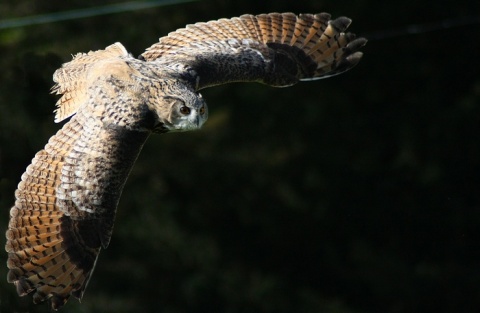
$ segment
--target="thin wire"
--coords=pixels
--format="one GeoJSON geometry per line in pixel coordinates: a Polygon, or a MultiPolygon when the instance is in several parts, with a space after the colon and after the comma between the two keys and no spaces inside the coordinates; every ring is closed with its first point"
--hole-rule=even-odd
{"type": "MultiPolygon", "coordinates": [[[[139,1],[122,3],[76,10],[57,12],[48,14],[17,18],[0,21],[0,29],[4,29],[20,27],[46,23],[76,19],[96,16],[130,11],[175,4],[197,1],[199,0],[151,0],[147,1],[139,1]]],[[[446,19],[438,22],[419,24],[413,24],[398,28],[369,32],[361,35],[365,37],[370,41],[374,41],[430,32],[448,29],[466,26],[480,24],[480,16],[469,16],[465,17],[446,19]]]]}
{"type": "Polygon", "coordinates": [[[149,1],[145,1],[127,2],[103,6],[99,6],[90,8],[58,12],[40,15],[17,18],[0,21],[0,29],[4,29],[28,26],[47,23],[83,18],[129,11],[137,10],[161,6],[197,1],[198,0],[153,0],[149,1]]]}
{"type": "Polygon", "coordinates": [[[398,28],[394,29],[383,30],[366,33],[361,35],[365,37],[370,41],[380,40],[393,38],[402,36],[406,36],[415,34],[419,34],[436,31],[479,24],[480,24],[480,16],[468,16],[464,17],[446,19],[438,22],[419,24],[413,24],[398,28]]]}

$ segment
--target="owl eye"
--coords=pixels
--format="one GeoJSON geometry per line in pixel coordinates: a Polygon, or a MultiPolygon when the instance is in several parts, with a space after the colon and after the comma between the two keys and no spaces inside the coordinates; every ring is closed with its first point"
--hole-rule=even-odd
{"type": "Polygon", "coordinates": [[[186,106],[182,106],[180,109],[180,113],[184,115],[186,115],[190,114],[191,110],[186,106]]]}
{"type": "Polygon", "coordinates": [[[201,115],[204,115],[206,110],[205,107],[206,106],[202,106],[199,111],[200,116],[201,115]]]}

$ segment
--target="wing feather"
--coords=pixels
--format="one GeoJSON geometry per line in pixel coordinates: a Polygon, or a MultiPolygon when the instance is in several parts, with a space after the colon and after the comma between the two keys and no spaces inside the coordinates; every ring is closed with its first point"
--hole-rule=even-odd
{"type": "MultiPolygon", "coordinates": [[[[260,26],[256,17],[255,16],[246,14],[239,17],[239,23],[245,25],[245,27],[248,31],[248,33],[246,37],[241,37],[244,38],[262,38],[262,34],[261,31],[260,26]]],[[[227,38],[223,38],[221,39],[225,39],[227,38]]]]}
{"type": "Polygon", "coordinates": [[[129,55],[124,47],[119,42],[109,46],[103,50],[91,51],[87,53],[79,53],[74,56],[73,60],[65,64],[54,73],[53,78],[56,84],[52,89],[52,93],[63,94],[56,104],[57,108],[55,111],[55,122],[59,122],[75,114],[78,109],[86,100],[89,70],[100,61],[113,58],[125,57],[129,55]]]}
{"type": "MultiPolygon", "coordinates": [[[[62,143],[62,151],[57,150],[55,155],[43,150],[37,153],[31,164],[23,175],[15,195],[17,199],[13,208],[11,209],[9,227],[6,234],[7,242],[5,247],[8,254],[7,265],[9,269],[8,280],[16,285],[19,296],[34,292],[34,302],[36,303],[55,296],[56,302],[52,304],[54,308],[60,307],[68,298],[72,290],[79,290],[83,292],[85,285],[85,279],[94,268],[78,269],[76,264],[72,261],[65,247],[66,238],[62,233],[71,232],[62,221],[65,213],[61,211],[56,202],[56,188],[60,182],[61,171],[65,161],[64,156],[72,147],[79,134],[71,131],[79,128],[75,120],[69,122],[51,139],[51,143],[58,141],[62,143]],[[55,291],[50,291],[49,286],[54,286],[55,291]],[[61,275],[68,272],[69,275],[61,275]],[[70,275],[74,271],[75,275],[70,275]]],[[[95,258],[99,251],[99,247],[94,250],[95,258]]]]}
{"type": "Polygon", "coordinates": [[[300,80],[312,80],[328,77],[346,71],[358,63],[363,54],[358,51],[367,41],[363,38],[356,39],[353,33],[344,33],[352,20],[342,16],[332,21],[327,13],[296,15],[292,13],[270,13],[257,15],[243,15],[237,18],[227,19],[194,24],[170,33],[146,50],[140,57],[148,62],[153,61],[168,65],[181,64],[178,68],[187,69],[187,73],[193,73],[192,77],[187,78],[196,89],[200,89],[224,83],[239,81],[256,81],[275,86],[288,86],[296,83],[300,80]]]}
{"type": "Polygon", "coordinates": [[[144,103],[132,77],[138,73],[129,67],[118,52],[123,48],[118,44],[101,51],[78,55],[57,72],[57,78],[63,76],[56,90],[71,96],[61,106],[58,113],[63,117],[69,100],[75,107],[74,115],[48,142],[43,150],[37,153],[23,175],[15,193],[16,201],[10,212],[10,221],[6,235],[7,241],[5,247],[8,254],[8,281],[15,284],[19,295],[33,294],[33,301],[37,303],[49,299],[53,309],[59,309],[71,295],[81,300],[100,250],[109,244],[117,205],[123,186],[136,158],[149,134],[147,130],[133,130],[120,123],[116,124],[109,120],[116,109],[125,112],[125,108],[144,103]],[[67,78],[67,70],[73,70],[72,77],[67,78]],[[124,98],[118,96],[118,89],[122,89],[124,98]],[[122,108],[118,99],[125,99],[122,108]]]}

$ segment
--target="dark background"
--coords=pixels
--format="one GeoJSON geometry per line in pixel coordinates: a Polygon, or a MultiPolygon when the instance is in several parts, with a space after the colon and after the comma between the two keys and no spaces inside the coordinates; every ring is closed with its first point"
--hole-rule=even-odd
{"type": "MultiPolygon", "coordinates": [[[[480,12],[480,2],[474,0],[420,1],[265,1],[253,0],[233,1],[205,0],[151,9],[0,30],[0,235],[5,232],[16,185],[33,156],[61,126],[53,122],[54,96],[49,94],[53,72],[74,53],[100,49],[119,40],[136,56],[162,36],[189,23],[253,13],[282,12],[330,12],[334,16],[347,15],[354,20],[350,30],[358,34],[372,37],[358,66],[346,74],[322,81],[302,83],[290,88],[278,89],[255,84],[231,84],[202,91],[210,107],[210,119],[201,131],[151,136],[129,178],[120,202],[114,233],[109,248],[102,252],[81,305],[71,298],[64,312],[316,312],[349,313],[378,312],[480,312],[480,178],[480,84],[479,71],[480,30],[479,23],[423,33],[376,39],[376,32],[451,19],[470,17],[480,12]]],[[[0,3],[0,20],[95,6],[81,1],[8,1],[0,3]]],[[[18,298],[13,285],[6,283],[6,253],[0,253],[0,312],[49,312],[48,304],[32,305],[30,296],[18,298]]]]}

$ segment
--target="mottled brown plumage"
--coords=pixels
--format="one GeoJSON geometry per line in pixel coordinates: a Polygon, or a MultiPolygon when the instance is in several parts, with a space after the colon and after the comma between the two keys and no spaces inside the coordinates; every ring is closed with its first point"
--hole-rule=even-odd
{"type": "Polygon", "coordinates": [[[320,79],[344,72],[359,62],[362,53],[357,51],[367,41],[345,32],[351,21],[343,16],[332,21],[327,13],[295,15],[291,13],[273,13],[254,16],[250,15],[191,25],[163,37],[137,59],[132,57],[119,42],[103,50],[78,54],[54,73],[54,92],[62,95],[57,104],[55,122],[72,117],[49,141],[43,150],[38,152],[22,177],[15,194],[16,200],[11,210],[6,247],[8,254],[8,281],[15,284],[20,296],[32,293],[35,304],[50,298],[53,310],[60,308],[71,295],[81,300],[100,250],[109,244],[118,202],[127,177],[144,143],[151,133],[199,129],[208,117],[207,106],[197,90],[224,83],[242,81],[259,82],[273,86],[289,86],[301,80],[320,79]]]}

